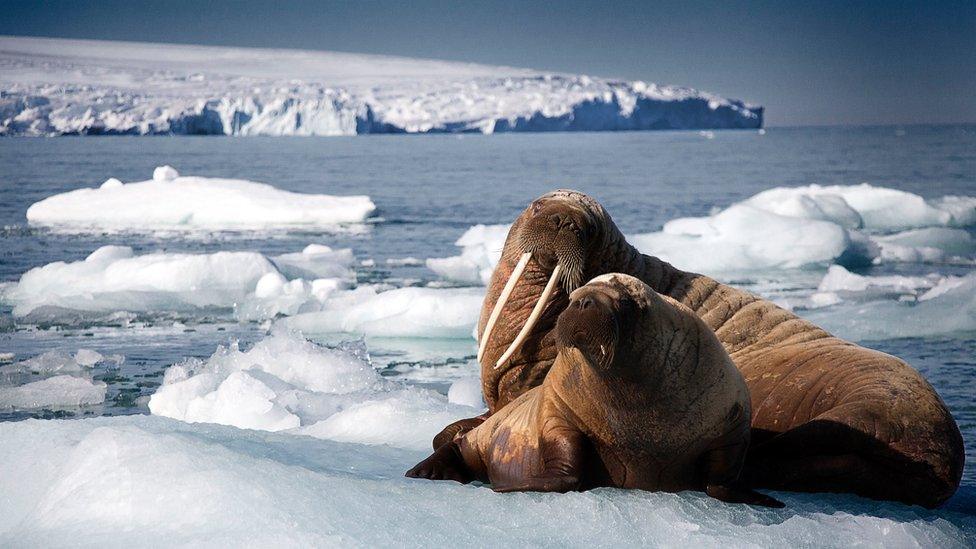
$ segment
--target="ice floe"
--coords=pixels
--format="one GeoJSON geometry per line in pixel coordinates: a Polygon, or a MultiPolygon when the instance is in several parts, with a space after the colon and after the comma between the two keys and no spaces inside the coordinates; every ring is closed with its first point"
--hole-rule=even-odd
{"type": "Polygon", "coordinates": [[[355,283],[352,252],[348,249],[334,250],[322,245],[309,245],[301,252],[268,257],[256,252],[217,252],[212,254],[154,253],[135,255],[131,247],[105,246],[94,251],[85,260],[67,263],[57,262],[30,270],[16,283],[4,286],[0,291],[0,301],[13,305],[13,316],[36,321],[82,317],[91,320],[108,317],[119,311],[134,313],[199,313],[237,310],[238,319],[257,320],[318,309],[331,293],[355,283]]]}
{"type": "MultiPolygon", "coordinates": [[[[238,430],[232,427],[184,423],[156,416],[127,416],[78,420],[28,421],[0,424],[0,484],[5,488],[0,503],[0,545],[56,546],[86,544],[111,547],[144,545],[147,540],[165,540],[167,545],[219,546],[260,545],[287,546],[479,546],[489,542],[501,546],[655,545],[708,547],[803,546],[971,547],[976,527],[970,518],[952,510],[935,511],[844,496],[776,493],[787,504],[785,509],[761,509],[718,502],[696,492],[675,494],[607,489],[565,494],[518,493],[498,495],[485,486],[406,479],[402,473],[430,451],[344,443],[282,433],[238,430]]],[[[972,498],[970,487],[956,498],[972,498]]]]}
{"type": "Polygon", "coordinates": [[[187,176],[180,176],[173,167],[163,166],[154,171],[152,180],[122,184],[103,185],[98,188],[83,188],[51,196],[33,204],[26,210],[29,224],[78,231],[105,231],[204,230],[208,231],[300,228],[328,228],[343,224],[363,222],[376,208],[368,196],[335,196],[323,194],[302,194],[279,189],[267,184],[243,180],[187,176]]]}
{"type": "Polygon", "coordinates": [[[436,338],[470,338],[479,316],[484,294],[484,288],[440,288],[406,287],[383,291],[375,286],[365,285],[350,291],[335,294],[323,304],[321,311],[296,315],[281,320],[282,326],[308,334],[336,333],[341,332],[381,337],[436,338]]]}
{"type": "Polygon", "coordinates": [[[856,266],[884,262],[968,262],[976,247],[967,231],[949,228],[967,226],[976,222],[976,198],[955,196],[928,201],[917,195],[894,189],[861,184],[850,186],[810,186],[791,188],[780,187],[764,191],[709,216],[670,220],[659,232],[639,234],[630,237],[631,242],[645,253],[658,256],[683,269],[713,274],[723,272],[824,266],[833,263],[856,266]]]}
{"type": "Polygon", "coordinates": [[[955,276],[941,277],[933,285],[931,277],[869,277],[838,275],[827,276],[841,288],[854,289],[865,287],[868,293],[861,296],[849,295],[831,306],[808,311],[798,311],[801,315],[839,336],[856,341],[909,337],[923,337],[976,331],[976,272],[959,277],[955,276]],[[879,299],[870,292],[870,286],[895,288],[901,296],[887,299],[879,299]],[[911,290],[906,286],[917,286],[911,290]]]}
{"type": "Polygon", "coordinates": [[[437,274],[446,279],[458,282],[474,284],[487,284],[501,255],[510,226],[506,224],[490,225],[479,224],[468,228],[454,244],[462,249],[461,255],[444,258],[430,258],[426,260],[426,266],[437,274]]]}
{"type": "Polygon", "coordinates": [[[463,403],[452,403],[443,396],[428,390],[409,387],[383,378],[375,371],[364,354],[353,350],[322,347],[295,334],[278,331],[244,352],[235,345],[220,348],[206,361],[191,359],[167,368],[162,385],[149,400],[151,413],[191,422],[208,422],[269,431],[291,430],[296,433],[328,439],[369,444],[386,444],[415,449],[428,448],[432,437],[446,424],[477,411],[466,404],[474,400],[467,397],[463,403]]]}
{"type": "Polygon", "coordinates": [[[8,386],[0,384],[0,410],[21,410],[56,409],[67,408],[98,404],[104,401],[107,385],[99,381],[92,381],[81,377],[61,374],[20,385],[8,386]]]}

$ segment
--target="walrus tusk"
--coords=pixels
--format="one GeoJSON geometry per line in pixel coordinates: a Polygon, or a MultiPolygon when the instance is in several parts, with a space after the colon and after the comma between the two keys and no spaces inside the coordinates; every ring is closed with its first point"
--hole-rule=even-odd
{"type": "Polygon", "coordinates": [[[527,252],[522,254],[521,258],[512,272],[491,313],[481,338],[477,356],[477,359],[480,364],[492,331],[497,320],[504,306],[507,302],[513,290],[521,276],[531,256],[531,252],[527,252]]]}
{"type": "Polygon", "coordinates": [[[497,369],[509,359],[518,349],[524,341],[540,317],[545,306],[556,285],[557,280],[561,271],[561,267],[558,263],[554,269],[550,278],[547,284],[524,326],[506,351],[497,362],[493,369],[497,369]]]}

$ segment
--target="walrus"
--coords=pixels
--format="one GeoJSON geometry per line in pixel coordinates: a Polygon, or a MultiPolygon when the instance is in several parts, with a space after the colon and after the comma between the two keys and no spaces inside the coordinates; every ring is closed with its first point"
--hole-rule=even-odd
{"type": "Polygon", "coordinates": [[[555,320],[568,303],[570,293],[584,281],[612,271],[633,275],[656,291],[687,306],[712,329],[747,383],[752,404],[752,441],[742,475],[753,487],[797,491],[854,493],[866,497],[936,507],[958,489],[965,457],[959,429],[937,392],[914,369],[896,357],[847,342],[767,300],[697,273],[685,272],[657,258],[640,253],[628,243],[603,207],[588,195],[561,189],[538,198],[515,220],[488,287],[478,327],[483,394],[489,409],[485,415],[450,424],[433,440],[436,448],[474,427],[535,386],[542,384],[556,357],[555,320]]]}
{"type": "Polygon", "coordinates": [[[691,310],[670,298],[658,295],[641,281],[628,275],[611,274],[598,277],[571,293],[569,305],[559,315],[555,331],[556,358],[543,383],[523,393],[483,423],[439,447],[434,454],[406,473],[408,477],[490,482],[494,491],[574,491],[606,486],[661,491],[702,490],[719,500],[782,507],[781,502],[740,485],[738,477],[746,455],[750,433],[750,400],[745,382],[713,332],[691,310]]]}

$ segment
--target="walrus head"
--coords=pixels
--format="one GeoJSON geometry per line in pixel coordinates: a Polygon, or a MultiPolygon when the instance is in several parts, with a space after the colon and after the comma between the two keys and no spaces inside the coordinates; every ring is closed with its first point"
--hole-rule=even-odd
{"type": "Polygon", "coordinates": [[[531,203],[512,227],[506,246],[513,247],[520,258],[492,310],[480,340],[478,358],[480,362],[499,316],[529,262],[534,261],[545,271],[551,273],[545,287],[523,327],[493,367],[498,369],[518,350],[538,321],[558,284],[568,295],[581,285],[588,275],[588,268],[595,251],[601,249],[608,232],[617,230],[603,207],[595,200],[580,192],[568,190],[558,190],[542,196],[531,203]]]}
{"type": "Polygon", "coordinates": [[[620,341],[631,341],[630,334],[640,323],[640,317],[648,306],[646,286],[637,279],[628,275],[613,273],[598,277],[571,293],[569,306],[560,314],[556,326],[556,341],[558,348],[570,347],[578,349],[591,363],[603,370],[611,368],[618,354],[617,349],[620,341]]]}

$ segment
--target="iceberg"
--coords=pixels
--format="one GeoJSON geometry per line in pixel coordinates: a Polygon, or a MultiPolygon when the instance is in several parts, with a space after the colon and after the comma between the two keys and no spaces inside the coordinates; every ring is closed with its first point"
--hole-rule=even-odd
{"type": "Polygon", "coordinates": [[[0,36],[0,135],[203,134],[242,135],[346,135],[380,133],[649,130],[660,129],[761,128],[764,108],[689,88],[477,64],[344,53],[0,36]]]}
{"type": "Polygon", "coordinates": [[[76,231],[247,230],[293,228],[330,228],[338,225],[363,222],[376,208],[368,196],[335,196],[320,194],[303,194],[281,190],[267,184],[241,180],[187,176],[181,176],[170,166],[157,167],[151,180],[124,184],[114,179],[98,188],[83,188],[51,196],[33,204],[27,209],[27,219],[31,225],[52,227],[76,231]]]}

